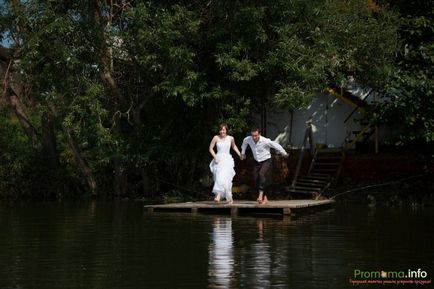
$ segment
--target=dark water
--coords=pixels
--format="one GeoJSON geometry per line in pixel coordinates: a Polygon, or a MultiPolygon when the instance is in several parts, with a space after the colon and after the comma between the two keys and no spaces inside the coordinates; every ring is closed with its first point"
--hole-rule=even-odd
{"type": "MultiPolygon", "coordinates": [[[[404,270],[420,268],[428,273],[429,280],[434,272],[434,212],[433,208],[423,209],[370,208],[354,205],[336,205],[334,209],[323,211],[314,215],[283,219],[221,216],[159,213],[148,215],[139,203],[117,202],[94,202],[32,203],[9,204],[2,202],[0,206],[0,288],[46,289],[55,288],[189,288],[351,288],[349,281],[355,270],[404,270]]],[[[365,288],[379,288],[369,285],[365,288]]]]}

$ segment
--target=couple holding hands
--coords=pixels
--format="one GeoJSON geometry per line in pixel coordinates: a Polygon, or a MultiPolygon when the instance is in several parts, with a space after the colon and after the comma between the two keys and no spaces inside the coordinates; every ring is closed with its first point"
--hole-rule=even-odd
{"type": "Polygon", "coordinates": [[[266,175],[272,164],[270,149],[272,148],[276,150],[286,158],[288,155],[281,145],[269,139],[262,136],[259,128],[252,128],[250,136],[244,138],[240,152],[233,137],[228,134],[228,126],[222,123],[219,127],[219,134],[213,137],[209,147],[209,151],[213,158],[210,164],[210,169],[213,175],[214,182],[213,191],[215,195],[215,201],[218,202],[224,197],[229,204],[233,204],[232,193],[232,181],[235,174],[234,165],[234,161],[230,153],[231,147],[242,160],[246,159],[245,151],[249,145],[255,160],[254,175],[256,188],[258,192],[258,196],[257,200],[259,204],[265,204],[268,198],[264,194],[264,188],[266,179],[266,175]],[[213,150],[217,146],[217,153],[213,150]]]}

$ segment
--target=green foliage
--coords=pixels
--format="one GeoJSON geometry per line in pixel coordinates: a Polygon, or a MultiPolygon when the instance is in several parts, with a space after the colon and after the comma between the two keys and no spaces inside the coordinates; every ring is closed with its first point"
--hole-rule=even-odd
{"type": "Polygon", "coordinates": [[[392,101],[383,106],[382,119],[394,125],[398,124],[402,131],[395,144],[415,144],[419,149],[434,142],[434,61],[434,11],[431,3],[423,1],[397,1],[391,6],[400,13],[399,30],[399,37],[402,44],[395,66],[395,74],[386,87],[386,92],[392,97],[392,101]]]}
{"type": "Polygon", "coordinates": [[[31,197],[43,197],[67,195],[73,191],[76,195],[81,190],[70,190],[80,184],[79,177],[71,170],[68,174],[63,168],[51,173],[40,155],[35,155],[29,140],[23,132],[17,120],[6,110],[3,107],[0,111],[0,121],[2,125],[0,127],[0,197],[15,198],[22,196],[31,197]]]}
{"type": "MultiPolygon", "coordinates": [[[[14,81],[23,85],[19,98],[38,136],[40,146],[23,148],[25,136],[17,130],[18,124],[12,114],[3,114],[10,122],[1,125],[18,144],[13,148],[7,145],[5,150],[24,157],[16,159],[16,167],[25,166],[31,170],[35,160],[45,159],[42,152],[47,148],[58,162],[42,164],[38,168],[50,175],[52,165],[81,192],[93,177],[98,184],[98,192],[109,194],[121,187],[129,189],[132,195],[141,192],[147,178],[151,180],[147,190],[168,190],[180,186],[195,189],[208,170],[208,144],[219,122],[227,122],[239,143],[253,117],[261,105],[276,106],[291,110],[306,106],[315,94],[330,83],[343,84],[349,73],[373,87],[380,87],[391,75],[391,64],[397,45],[396,31],[397,27],[396,13],[386,9],[375,12],[369,10],[366,1],[318,1],[293,0],[259,1],[222,0],[192,4],[186,1],[90,1],[55,1],[5,2],[0,16],[0,35],[10,41],[15,59],[13,70],[14,81]],[[51,138],[55,148],[48,146],[51,138]]],[[[0,180],[6,179],[12,184],[16,181],[3,174],[0,180]]],[[[8,164],[5,156],[0,163],[2,169],[8,164]]]]}
{"type": "Polygon", "coordinates": [[[376,12],[372,12],[365,0],[357,0],[355,1],[334,1],[332,5],[332,9],[323,9],[321,13],[325,13],[325,20],[319,22],[317,32],[314,37],[318,39],[322,53],[330,62],[327,66],[328,74],[332,77],[331,80],[338,84],[345,84],[345,76],[352,75],[361,83],[375,89],[381,88],[392,73],[392,64],[398,47],[397,34],[397,25],[398,21],[396,13],[385,9],[381,9],[376,12]]]}
{"type": "Polygon", "coordinates": [[[192,12],[181,6],[175,5],[168,7],[161,7],[150,2],[146,4],[140,4],[128,10],[125,20],[127,24],[122,34],[123,43],[126,50],[141,74],[146,76],[146,86],[149,86],[149,93],[160,93],[164,96],[180,97],[188,104],[192,106],[197,102],[195,91],[200,84],[198,83],[199,75],[195,68],[194,60],[195,52],[191,47],[198,29],[198,23],[192,12]]]}
{"type": "Polygon", "coordinates": [[[235,88],[237,93],[252,98],[252,103],[267,103],[291,110],[308,105],[315,94],[320,91],[329,83],[344,84],[347,75],[353,75],[368,85],[375,87],[381,85],[390,73],[390,63],[397,48],[396,27],[396,16],[393,12],[385,10],[375,13],[369,10],[366,1],[288,1],[283,0],[270,3],[234,1],[221,1],[210,6],[213,18],[205,29],[210,29],[211,43],[217,43],[210,49],[215,49],[215,60],[222,78],[230,82],[231,88],[235,88]]]}
{"type": "Polygon", "coordinates": [[[0,113],[0,121],[2,124],[0,127],[0,162],[3,166],[0,166],[0,196],[10,194],[16,194],[19,189],[14,186],[25,179],[25,167],[30,161],[32,157],[31,148],[28,141],[22,131],[17,122],[13,120],[7,112],[3,109],[0,113]]]}

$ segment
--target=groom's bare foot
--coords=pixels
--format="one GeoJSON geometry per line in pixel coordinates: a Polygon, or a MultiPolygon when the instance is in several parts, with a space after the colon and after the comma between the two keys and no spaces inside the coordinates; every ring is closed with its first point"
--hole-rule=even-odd
{"type": "Polygon", "coordinates": [[[258,194],[257,202],[260,204],[262,204],[263,200],[263,191],[259,191],[259,196],[258,194]]]}
{"type": "Polygon", "coordinates": [[[262,197],[257,199],[258,203],[262,205],[267,203],[268,201],[268,199],[266,195],[262,195],[264,196],[260,196],[262,197]]]}

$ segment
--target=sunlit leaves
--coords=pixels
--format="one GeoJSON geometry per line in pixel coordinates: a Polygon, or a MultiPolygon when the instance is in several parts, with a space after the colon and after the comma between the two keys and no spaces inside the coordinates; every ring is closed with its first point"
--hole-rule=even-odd
{"type": "Polygon", "coordinates": [[[194,91],[198,78],[198,74],[194,69],[194,61],[196,53],[192,46],[193,40],[198,29],[199,21],[195,19],[194,14],[183,6],[175,5],[168,7],[162,7],[148,3],[149,4],[140,4],[128,10],[126,24],[126,28],[121,36],[124,38],[124,45],[131,56],[138,64],[141,71],[146,74],[153,91],[164,94],[168,96],[180,97],[184,99],[189,103],[194,103],[194,91]]]}
{"type": "Polygon", "coordinates": [[[400,13],[399,30],[399,34],[402,44],[394,69],[394,76],[387,84],[384,89],[388,94],[393,96],[390,102],[385,104],[381,112],[383,120],[393,125],[399,124],[398,128],[403,132],[399,134],[397,143],[404,144],[415,144],[432,143],[434,139],[434,46],[434,19],[433,15],[432,4],[422,1],[418,2],[410,1],[398,1],[392,6],[400,13]]]}

